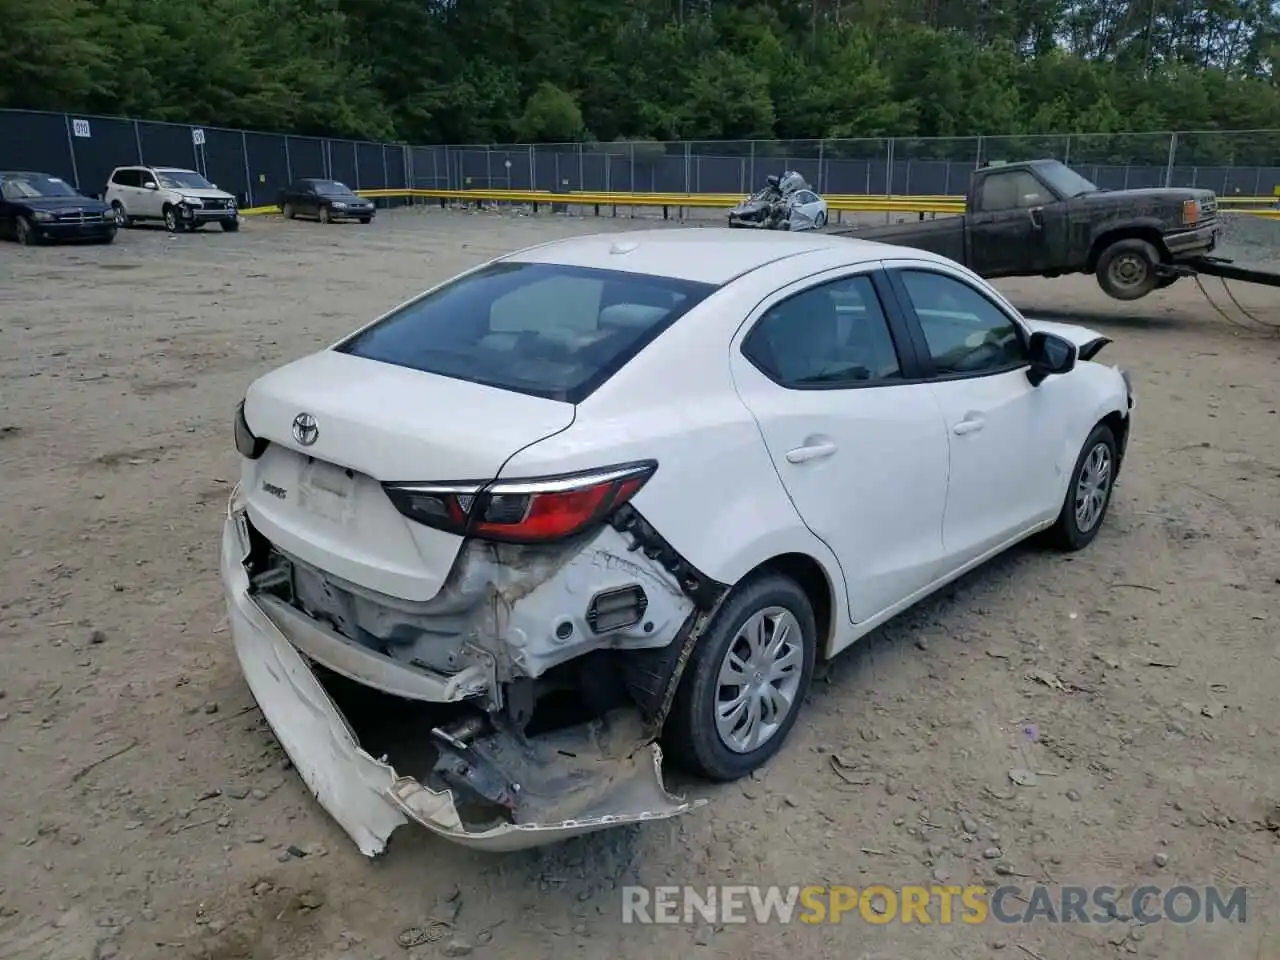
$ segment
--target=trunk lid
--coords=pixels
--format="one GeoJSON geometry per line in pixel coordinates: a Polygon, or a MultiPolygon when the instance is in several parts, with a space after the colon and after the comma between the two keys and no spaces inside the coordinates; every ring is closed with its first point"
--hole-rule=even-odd
{"type": "Polygon", "coordinates": [[[481,481],[493,479],[511,454],[572,424],[574,406],[327,350],[286,365],[254,382],[245,396],[245,418],[253,434],[271,441],[262,458],[243,461],[241,484],[250,520],[277,548],[354,585],[407,600],[422,601],[435,596],[448,575],[463,538],[415,522],[398,513],[380,485],[390,481],[481,481]]]}

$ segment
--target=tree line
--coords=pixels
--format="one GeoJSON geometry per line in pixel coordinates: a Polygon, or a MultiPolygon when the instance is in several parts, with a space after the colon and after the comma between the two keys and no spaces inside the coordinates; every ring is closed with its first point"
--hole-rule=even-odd
{"type": "Polygon", "coordinates": [[[0,106],[116,115],[221,126],[418,143],[477,143],[693,139],[910,137],[1100,133],[1184,129],[1280,129],[1280,97],[1273,66],[1280,43],[1280,5],[1265,0],[403,0],[0,0],[0,106]]]}

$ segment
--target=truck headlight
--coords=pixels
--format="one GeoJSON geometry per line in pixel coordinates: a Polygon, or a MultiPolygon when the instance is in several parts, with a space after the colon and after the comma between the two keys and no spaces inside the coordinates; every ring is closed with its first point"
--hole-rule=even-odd
{"type": "Polygon", "coordinates": [[[33,211],[32,218],[37,221],[46,222],[54,220],[54,215],[46,211],[38,211],[33,211]]]}

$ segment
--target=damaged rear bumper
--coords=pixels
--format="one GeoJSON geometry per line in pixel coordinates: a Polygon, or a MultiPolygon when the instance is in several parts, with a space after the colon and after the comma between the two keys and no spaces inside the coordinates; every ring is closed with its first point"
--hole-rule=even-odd
{"type": "Polygon", "coordinates": [[[522,787],[522,799],[512,822],[470,830],[450,789],[434,789],[363,750],[348,722],[295,642],[284,632],[292,628],[288,620],[275,621],[249,592],[249,578],[243,562],[249,551],[238,490],[232,494],[221,542],[221,569],[231,633],[244,676],[269,725],[312,793],[368,857],[382,852],[392,831],[411,820],[448,839],[473,848],[507,851],[533,847],[619,825],[671,817],[699,807],[706,801],[685,801],[666,792],[661,773],[661,750],[645,737],[638,717],[611,718],[533,738],[498,742],[507,770],[522,787]]]}

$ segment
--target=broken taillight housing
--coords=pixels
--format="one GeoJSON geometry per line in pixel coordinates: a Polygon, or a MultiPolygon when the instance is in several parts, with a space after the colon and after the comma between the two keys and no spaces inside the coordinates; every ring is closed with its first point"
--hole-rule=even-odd
{"type": "Polygon", "coordinates": [[[657,461],[647,460],[558,476],[476,483],[386,483],[382,486],[400,514],[431,527],[462,536],[512,543],[548,542],[570,537],[603,520],[609,512],[631,499],[657,469],[657,461]]]}

